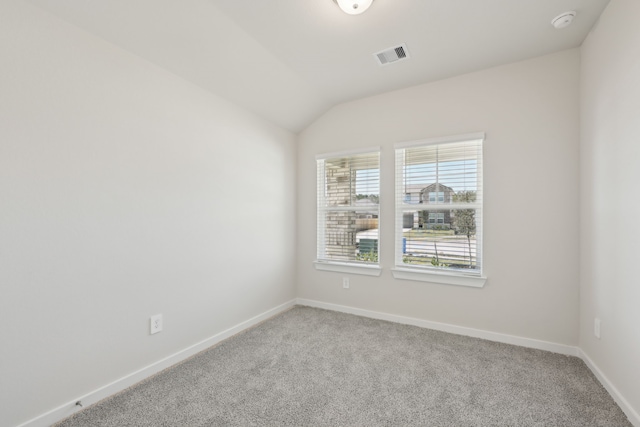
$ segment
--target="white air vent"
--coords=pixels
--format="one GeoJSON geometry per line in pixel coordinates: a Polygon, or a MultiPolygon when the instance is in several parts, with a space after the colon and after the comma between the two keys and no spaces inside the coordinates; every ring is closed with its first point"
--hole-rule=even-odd
{"type": "Polygon", "coordinates": [[[407,45],[403,44],[401,45],[386,49],[380,52],[374,54],[380,66],[381,65],[386,65],[402,60],[408,59],[409,57],[408,51],[406,46],[407,45]]]}

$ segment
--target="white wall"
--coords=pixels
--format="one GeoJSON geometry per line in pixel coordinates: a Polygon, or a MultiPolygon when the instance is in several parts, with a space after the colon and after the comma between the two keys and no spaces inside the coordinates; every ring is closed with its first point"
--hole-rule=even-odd
{"type": "Polygon", "coordinates": [[[17,0],[0,2],[0,238],[0,426],[18,424],[294,298],[295,218],[295,136],[134,56],[85,33],[17,0]],[[149,315],[163,313],[165,331],[151,337],[148,332],[149,315]]]}
{"type": "Polygon", "coordinates": [[[640,288],[637,271],[640,240],[638,221],[640,217],[640,204],[638,186],[640,182],[640,19],[640,2],[636,0],[612,0],[581,48],[581,249],[581,315],[580,346],[626,399],[635,412],[636,421],[640,422],[640,315],[640,288]],[[593,332],[595,317],[601,318],[601,340],[596,339],[593,332]]]}
{"type": "Polygon", "coordinates": [[[314,300],[569,345],[578,344],[578,176],[579,100],[578,91],[579,53],[576,49],[339,105],[320,118],[300,135],[298,153],[298,297],[314,300]],[[488,283],[480,289],[392,279],[390,269],[393,265],[394,180],[394,142],[467,133],[486,131],[484,179],[485,186],[484,259],[488,283]],[[381,277],[351,276],[350,290],[342,290],[340,273],[316,271],[313,266],[316,245],[315,154],[381,145],[381,262],[384,270],[381,277]]]}

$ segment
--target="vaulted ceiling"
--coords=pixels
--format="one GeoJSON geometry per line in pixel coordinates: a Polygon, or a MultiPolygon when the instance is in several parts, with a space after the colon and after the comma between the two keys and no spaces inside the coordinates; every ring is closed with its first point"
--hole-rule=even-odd
{"type": "Polygon", "coordinates": [[[101,38],[156,64],[293,132],[298,132],[331,107],[339,103],[579,46],[610,0],[374,0],[372,7],[361,15],[346,15],[330,0],[28,0],[33,4],[101,38]],[[406,44],[410,59],[380,67],[373,54],[402,43],[406,44]],[[571,26],[557,31],[550,23],[553,17],[569,9],[578,13],[571,26]]]}

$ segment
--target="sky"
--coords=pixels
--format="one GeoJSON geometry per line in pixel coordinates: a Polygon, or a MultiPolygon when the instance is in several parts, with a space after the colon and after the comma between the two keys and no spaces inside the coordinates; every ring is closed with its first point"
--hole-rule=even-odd
{"type": "MultiPolygon", "coordinates": [[[[476,160],[467,160],[465,161],[455,161],[409,165],[405,166],[406,184],[417,184],[424,185],[425,187],[438,181],[442,184],[452,188],[456,191],[477,191],[477,164],[476,160]]],[[[379,195],[379,180],[380,176],[379,169],[365,169],[356,171],[356,194],[379,195]]]]}

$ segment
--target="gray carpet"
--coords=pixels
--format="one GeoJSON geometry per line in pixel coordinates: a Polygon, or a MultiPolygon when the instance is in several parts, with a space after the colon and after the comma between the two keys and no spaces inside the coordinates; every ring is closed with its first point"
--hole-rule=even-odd
{"type": "Polygon", "coordinates": [[[154,376],[59,423],[57,427],[88,426],[432,426],[631,426],[624,414],[580,359],[552,353],[323,310],[298,306],[154,376]]]}

